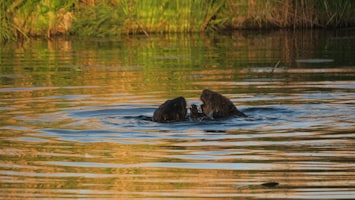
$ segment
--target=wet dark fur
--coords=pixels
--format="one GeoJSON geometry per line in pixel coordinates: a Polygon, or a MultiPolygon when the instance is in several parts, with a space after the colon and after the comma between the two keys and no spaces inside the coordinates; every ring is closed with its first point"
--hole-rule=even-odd
{"type": "MultiPolygon", "coordinates": [[[[195,104],[192,104],[190,108],[190,119],[194,120],[199,119],[199,120],[208,118],[213,119],[219,119],[234,116],[247,117],[244,113],[238,110],[235,106],[229,99],[218,93],[207,89],[204,89],[200,97],[200,98],[203,103],[201,106],[202,113],[195,104]]],[[[152,121],[161,122],[170,122],[185,121],[187,113],[186,105],[186,101],[184,97],[177,97],[177,98],[169,100],[160,105],[158,109],[156,109],[152,117],[152,121]]]]}
{"type": "Polygon", "coordinates": [[[170,100],[168,100],[159,106],[159,108],[155,110],[152,120],[158,122],[173,122],[182,121],[186,120],[187,109],[186,108],[186,101],[184,97],[177,97],[177,98],[170,100]]]}
{"type": "Polygon", "coordinates": [[[202,93],[200,97],[200,98],[203,103],[201,106],[203,113],[207,116],[214,119],[219,118],[223,118],[230,117],[235,115],[243,117],[246,117],[246,115],[237,109],[235,105],[228,99],[220,94],[207,89],[204,89],[202,93]]]}

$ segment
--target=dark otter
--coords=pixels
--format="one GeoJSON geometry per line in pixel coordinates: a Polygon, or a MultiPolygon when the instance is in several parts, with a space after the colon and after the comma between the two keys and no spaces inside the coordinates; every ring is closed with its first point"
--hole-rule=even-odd
{"type": "MultiPolygon", "coordinates": [[[[247,117],[243,112],[239,111],[231,101],[222,95],[216,92],[210,91],[212,90],[204,89],[200,97],[200,98],[203,103],[201,106],[202,113],[201,111],[200,113],[198,107],[194,104],[191,105],[190,110],[190,119],[194,120],[199,119],[204,119],[207,117],[212,119],[225,118],[235,116],[247,117]]],[[[174,99],[168,100],[159,106],[155,111],[152,118],[152,121],[161,122],[170,122],[185,121],[187,113],[186,105],[186,101],[184,97],[179,97],[174,99]]]]}
{"type": "Polygon", "coordinates": [[[165,101],[164,103],[160,105],[158,109],[156,109],[153,115],[152,121],[161,122],[173,122],[182,121],[186,120],[187,109],[186,108],[186,101],[184,97],[177,97],[177,98],[170,100],[165,101]]]}
{"type": "Polygon", "coordinates": [[[214,119],[221,118],[225,118],[237,115],[238,116],[243,117],[247,117],[243,112],[239,111],[236,107],[230,100],[218,93],[207,89],[204,89],[202,93],[200,97],[200,98],[203,103],[201,106],[203,113],[210,118],[214,119]]]}

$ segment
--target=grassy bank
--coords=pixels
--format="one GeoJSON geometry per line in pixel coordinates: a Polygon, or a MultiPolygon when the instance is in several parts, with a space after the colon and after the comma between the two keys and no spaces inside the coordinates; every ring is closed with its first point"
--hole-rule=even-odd
{"type": "Polygon", "coordinates": [[[0,4],[0,41],[23,39],[32,36],[37,36],[49,38],[55,35],[65,35],[69,34],[100,37],[109,36],[118,36],[122,34],[142,33],[148,35],[152,33],[191,32],[207,32],[219,30],[234,29],[301,28],[310,28],[319,27],[323,28],[346,27],[355,26],[355,6],[352,0],[150,0],[144,1],[134,0],[8,0],[2,0],[0,4]]]}

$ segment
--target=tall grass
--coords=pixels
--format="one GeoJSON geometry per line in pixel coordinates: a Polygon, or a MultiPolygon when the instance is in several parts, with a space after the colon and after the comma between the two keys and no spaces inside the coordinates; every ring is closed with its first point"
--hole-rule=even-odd
{"type": "Polygon", "coordinates": [[[321,12],[319,13],[322,17],[322,22],[320,22],[326,26],[332,26],[336,27],[341,26],[345,26],[354,25],[355,23],[355,19],[354,15],[355,11],[354,6],[352,3],[354,1],[341,0],[333,1],[335,0],[325,0],[318,2],[317,6],[321,12]]]}
{"type": "Polygon", "coordinates": [[[112,5],[110,6],[111,1],[107,0],[103,0],[96,4],[92,2],[88,1],[88,3],[77,3],[75,7],[75,17],[73,27],[73,32],[78,35],[85,36],[90,36],[101,37],[113,35],[120,35],[122,31],[123,24],[125,20],[125,16],[127,12],[128,6],[128,1],[122,0],[120,6],[116,7],[114,2],[112,0],[112,5]]]}
{"type": "Polygon", "coordinates": [[[355,6],[352,0],[1,0],[0,5],[0,41],[11,40],[33,36],[49,37],[59,34],[70,34],[99,37],[112,36],[118,36],[122,34],[142,33],[146,35],[153,33],[192,32],[206,32],[223,30],[227,28],[236,29],[263,28],[284,28],[343,27],[355,25],[355,6]]]}
{"type": "MultiPolygon", "coordinates": [[[[117,0],[115,1],[101,1],[98,3],[81,3],[79,7],[78,17],[75,23],[75,27],[80,34],[87,35],[95,35],[99,36],[112,35],[118,35],[122,33],[143,33],[147,35],[153,32],[167,33],[178,32],[195,32],[216,29],[223,24],[221,20],[215,23],[211,23],[220,10],[225,4],[226,0],[207,0],[203,1],[189,0],[149,0],[145,1],[137,0],[117,0]]],[[[227,19],[226,15],[224,18],[227,19]]]]}
{"type": "Polygon", "coordinates": [[[0,42],[2,41],[13,40],[17,39],[18,34],[15,33],[19,32],[22,33],[26,36],[16,24],[11,19],[14,11],[17,6],[20,2],[16,1],[14,2],[4,0],[6,1],[0,1],[0,42]]]}
{"type": "Polygon", "coordinates": [[[136,11],[138,19],[142,21],[142,23],[147,25],[146,29],[150,32],[155,32],[156,30],[160,32],[193,32],[204,31],[209,28],[210,22],[213,17],[218,14],[218,12],[223,5],[225,4],[226,0],[218,0],[220,1],[210,0],[201,1],[189,0],[182,1],[180,0],[152,0],[150,1],[138,1],[136,11]]]}
{"type": "Polygon", "coordinates": [[[1,8],[0,12],[1,22],[1,29],[0,40],[18,39],[25,38],[29,36],[42,36],[50,38],[52,35],[60,33],[65,33],[69,31],[71,27],[72,17],[72,12],[71,14],[72,5],[78,0],[3,0],[0,2],[1,8]]]}
{"type": "Polygon", "coordinates": [[[325,28],[332,27],[338,27],[355,26],[355,6],[353,5],[351,0],[239,0],[241,1],[231,0],[228,5],[233,11],[229,13],[231,20],[230,26],[234,29],[255,28],[268,28],[272,27],[281,28],[306,28],[321,27],[325,28]]]}

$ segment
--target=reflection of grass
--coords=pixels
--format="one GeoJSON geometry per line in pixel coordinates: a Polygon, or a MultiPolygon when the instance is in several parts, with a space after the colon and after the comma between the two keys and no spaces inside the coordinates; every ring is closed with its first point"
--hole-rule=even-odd
{"type": "MultiPolygon", "coordinates": [[[[0,78],[0,83],[16,88],[40,86],[41,87],[63,87],[63,89],[55,89],[48,91],[54,95],[65,93],[75,94],[79,93],[98,95],[104,93],[130,93],[144,95],[156,91],[162,92],[155,95],[162,99],[171,98],[182,95],[188,98],[197,98],[201,90],[207,87],[223,93],[236,93],[240,91],[230,91],[235,86],[227,84],[246,80],[252,71],[248,71],[246,67],[267,67],[271,69],[259,73],[259,77],[271,78],[284,77],[282,66],[294,64],[295,59],[304,56],[299,54],[304,48],[312,52],[324,35],[315,31],[298,33],[281,31],[270,34],[252,36],[253,35],[239,32],[229,36],[219,36],[217,43],[215,37],[201,37],[197,34],[186,37],[178,34],[161,36],[141,37],[128,37],[124,36],[122,41],[94,41],[66,40],[60,39],[48,41],[37,40],[23,43],[23,49],[4,44],[0,51],[12,58],[3,61],[9,63],[9,66],[19,66],[14,68],[1,68],[0,72],[4,74],[26,74],[25,78],[8,79],[0,78]],[[101,89],[89,88],[77,88],[65,89],[65,87],[75,87],[77,86],[95,86],[101,89]],[[210,84],[216,81],[223,82],[223,87],[210,84]],[[26,60],[31,60],[34,62],[24,62],[17,56],[22,56],[26,60]],[[274,66],[274,74],[270,73],[274,66]]],[[[251,91],[254,86],[242,85],[237,89],[251,91]]],[[[332,48],[337,49],[344,46],[344,42],[339,42],[332,48]]],[[[27,91],[34,95],[46,90],[27,91]]],[[[340,60],[346,60],[349,58],[341,58],[340,60]]],[[[22,92],[15,95],[26,94],[22,92]]],[[[306,55],[311,58],[314,55],[306,55]]]]}

